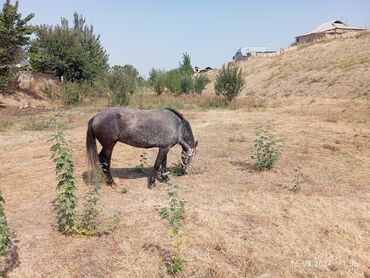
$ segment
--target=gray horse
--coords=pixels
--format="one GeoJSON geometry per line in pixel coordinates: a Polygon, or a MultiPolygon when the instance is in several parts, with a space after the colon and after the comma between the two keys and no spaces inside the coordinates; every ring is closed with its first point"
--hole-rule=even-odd
{"type": "Polygon", "coordinates": [[[86,141],[86,145],[89,169],[93,171],[100,171],[98,166],[100,162],[107,184],[114,184],[110,169],[110,165],[113,148],[118,141],[135,147],[144,148],[160,148],[155,162],[153,171],[148,180],[148,187],[153,189],[157,176],[165,181],[169,180],[166,167],[167,159],[167,155],[171,147],[177,144],[181,144],[182,150],[181,157],[184,170],[188,172],[190,164],[194,156],[198,142],[194,138],[189,122],[178,112],[172,109],[166,109],[144,110],[114,107],[115,108],[109,108],[97,114],[89,120],[88,125],[86,141]],[[98,155],[96,143],[96,139],[100,142],[102,149],[98,155]]]}

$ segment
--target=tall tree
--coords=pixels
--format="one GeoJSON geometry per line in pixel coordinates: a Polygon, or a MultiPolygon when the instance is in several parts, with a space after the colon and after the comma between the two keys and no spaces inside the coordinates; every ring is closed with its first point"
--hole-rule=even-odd
{"type": "Polygon", "coordinates": [[[91,81],[108,71],[108,55],[102,46],[100,40],[100,36],[94,34],[93,26],[85,26],[85,19],[76,13],[74,15],[73,27],[70,27],[67,19],[62,18],[61,23],[55,26],[41,25],[35,27],[36,38],[31,41],[31,46],[29,51],[29,55],[31,59],[31,65],[38,71],[54,73],[56,75],[71,81],[91,81]]]}
{"type": "Polygon", "coordinates": [[[13,6],[10,1],[11,0],[6,0],[0,13],[0,78],[5,76],[8,72],[8,67],[18,63],[24,58],[24,47],[28,44],[30,36],[32,32],[32,27],[27,23],[32,19],[35,14],[30,14],[23,18],[21,14],[18,11],[19,4],[17,0],[13,6]]]}

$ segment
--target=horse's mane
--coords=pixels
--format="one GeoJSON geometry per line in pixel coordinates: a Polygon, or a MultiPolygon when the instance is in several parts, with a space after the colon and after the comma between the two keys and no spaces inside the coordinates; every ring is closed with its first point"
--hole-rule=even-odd
{"type": "Polygon", "coordinates": [[[194,138],[193,133],[191,127],[189,123],[184,117],[182,114],[175,110],[170,108],[164,108],[170,111],[176,115],[181,119],[181,123],[183,131],[183,135],[190,141],[191,147],[194,145],[194,138]]]}
{"type": "Polygon", "coordinates": [[[186,121],[182,114],[174,109],[170,108],[164,108],[170,111],[179,117],[182,121],[186,121]]]}

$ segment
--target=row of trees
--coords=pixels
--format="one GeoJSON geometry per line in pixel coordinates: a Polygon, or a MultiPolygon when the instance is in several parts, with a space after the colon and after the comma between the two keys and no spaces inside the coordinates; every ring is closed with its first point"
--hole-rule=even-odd
{"type": "MultiPolygon", "coordinates": [[[[194,75],[189,54],[184,54],[178,68],[167,71],[152,68],[148,82],[140,77],[138,71],[131,65],[109,67],[108,60],[108,54],[101,44],[100,37],[94,34],[93,26],[87,26],[84,18],[75,12],[71,25],[66,18],[62,18],[60,24],[52,26],[44,25],[31,26],[29,23],[35,14],[30,14],[24,17],[18,12],[19,4],[17,0],[13,6],[10,0],[6,0],[0,13],[0,86],[5,85],[7,81],[18,68],[25,65],[31,66],[34,71],[54,74],[63,82],[64,86],[58,96],[62,96],[66,104],[72,104],[81,100],[85,92],[89,91],[88,87],[99,87],[108,92],[112,104],[127,105],[131,95],[135,93],[140,86],[151,86],[158,95],[168,91],[177,94],[185,94],[193,92],[201,94],[205,87],[210,81],[205,75],[194,75]],[[34,34],[32,40],[30,34],[34,34]]],[[[224,89],[228,91],[242,87],[241,79],[241,72],[232,72],[225,68],[219,73],[223,73],[223,77],[216,80],[215,89],[217,93],[223,94],[224,89]],[[230,78],[238,78],[240,84],[230,82],[230,78]]],[[[231,100],[231,94],[227,93],[226,99],[231,100]]]]}

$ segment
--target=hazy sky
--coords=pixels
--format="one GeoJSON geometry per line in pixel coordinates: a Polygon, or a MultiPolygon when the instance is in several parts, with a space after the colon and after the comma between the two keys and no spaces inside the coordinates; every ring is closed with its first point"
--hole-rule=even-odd
{"type": "Polygon", "coordinates": [[[217,67],[231,60],[237,49],[242,46],[265,46],[275,49],[285,48],[293,42],[295,36],[312,30],[322,23],[335,19],[339,19],[351,25],[370,27],[370,0],[309,0],[305,1],[293,0],[285,0],[275,1],[271,0],[247,1],[227,0],[223,1],[211,0],[182,0],[123,1],[103,0],[20,0],[20,9],[23,14],[35,13],[32,24],[59,24],[61,16],[71,20],[75,11],[83,15],[88,23],[93,25],[96,33],[101,35],[101,42],[109,54],[109,61],[111,66],[118,64],[132,64],[139,70],[142,75],[146,76],[151,68],[170,69],[177,67],[182,58],[182,54],[186,52],[190,54],[193,66],[204,67],[208,66],[217,67]]]}

